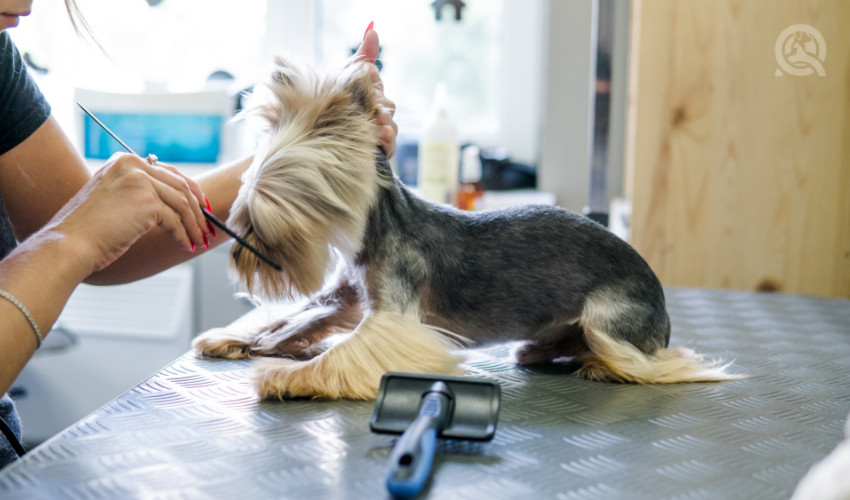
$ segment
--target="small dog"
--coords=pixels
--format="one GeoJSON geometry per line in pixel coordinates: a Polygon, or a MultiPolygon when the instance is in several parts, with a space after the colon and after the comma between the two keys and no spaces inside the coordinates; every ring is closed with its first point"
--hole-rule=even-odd
{"type": "Polygon", "coordinates": [[[471,213],[428,202],[417,197],[395,177],[377,142],[372,84],[364,68],[352,65],[336,75],[324,77],[278,58],[269,86],[272,100],[254,109],[268,124],[268,138],[247,171],[227,222],[249,242],[283,266],[281,273],[234,245],[232,266],[249,291],[275,299],[309,297],[304,308],[257,331],[212,330],[195,339],[194,348],[203,355],[228,358],[265,357],[257,366],[256,385],[261,398],[312,397],[374,399],[382,374],[389,371],[456,373],[460,359],[454,352],[458,346],[522,340],[515,356],[521,364],[538,364],[569,356],[580,364],[577,374],[590,379],[642,383],[727,380],[737,378],[718,363],[707,363],[690,349],[668,347],[670,328],[662,286],[645,261],[625,242],[589,219],[556,207],[535,206],[471,213]],[[353,333],[332,347],[315,352],[317,343],[333,333],[353,333]]]}

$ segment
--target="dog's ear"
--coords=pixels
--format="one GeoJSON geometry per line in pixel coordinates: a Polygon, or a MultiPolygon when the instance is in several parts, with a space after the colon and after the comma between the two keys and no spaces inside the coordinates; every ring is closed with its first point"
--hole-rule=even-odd
{"type": "Polygon", "coordinates": [[[294,83],[294,78],[297,73],[297,67],[285,58],[280,56],[275,56],[274,60],[275,64],[271,76],[272,81],[287,87],[291,87],[294,83]]]}
{"type": "Polygon", "coordinates": [[[362,107],[364,111],[372,112],[375,106],[373,86],[369,70],[365,65],[360,70],[355,73],[345,86],[345,90],[349,95],[352,101],[356,103],[362,107]]]}

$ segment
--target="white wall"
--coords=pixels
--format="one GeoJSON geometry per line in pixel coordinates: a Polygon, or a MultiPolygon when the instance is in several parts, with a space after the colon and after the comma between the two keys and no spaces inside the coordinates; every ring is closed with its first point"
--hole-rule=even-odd
{"type": "Polygon", "coordinates": [[[504,25],[503,62],[501,70],[502,88],[502,114],[501,119],[504,126],[498,139],[499,143],[507,148],[514,160],[533,165],[539,162],[543,81],[544,72],[545,38],[545,30],[541,28],[545,25],[548,0],[532,0],[526,1],[506,0],[504,6],[504,25]]]}
{"type": "Polygon", "coordinates": [[[543,27],[546,32],[545,45],[546,49],[542,111],[542,130],[538,188],[555,193],[558,205],[580,212],[588,202],[588,178],[591,155],[591,122],[593,110],[593,86],[595,79],[595,13],[597,2],[548,0],[546,22],[543,27]]]}
{"type": "Polygon", "coordinates": [[[279,55],[301,58],[310,61],[318,60],[318,46],[314,29],[318,25],[317,18],[319,9],[314,0],[268,0],[266,19],[266,38],[263,47],[263,56],[261,60],[271,64],[274,55],[279,55]]]}

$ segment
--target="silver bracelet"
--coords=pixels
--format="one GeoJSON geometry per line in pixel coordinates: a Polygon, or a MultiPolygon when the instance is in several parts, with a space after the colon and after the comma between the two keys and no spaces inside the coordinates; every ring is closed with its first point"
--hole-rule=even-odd
{"type": "Polygon", "coordinates": [[[4,290],[0,289],[0,296],[1,296],[9,301],[19,309],[21,313],[25,316],[33,330],[37,339],[38,348],[40,347],[43,341],[43,336],[37,324],[27,308],[14,296],[4,290]]]}

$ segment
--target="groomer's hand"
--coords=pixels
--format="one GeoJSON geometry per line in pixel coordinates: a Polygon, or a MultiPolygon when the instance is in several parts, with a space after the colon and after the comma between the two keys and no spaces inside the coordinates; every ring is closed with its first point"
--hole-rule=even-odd
{"type": "Polygon", "coordinates": [[[398,130],[398,126],[393,120],[396,107],[394,102],[387,98],[384,94],[383,83],[377,68],[374,63],[377,59],[379,51],[379,37],[370,24],[364,36],[363,42],[358,50],[351,58],[351,63],[360,61],[368,63],[371,80],[373,84],[378,110],[376,121],[380,127],[379,144],[384,150],[388,158],[392,157],[396,150],[396,138],[398,130]]]}
{"type": "Polygon", "coordinates": [[[117,259],[140,237],[157,226],[169,233],[174,240],[188,251],[193,251],[196,246],[205,244],[212,233],[199,207],[205,203],[205,197],[199,186],[170,166],[159,163],[152,164],[134,155],[116,153],[107,162],[71,200],[57,214],[47,225],[60,231],[66,238],[70,238],[90,268],[89,274],[102,269],[117,259]]]}

